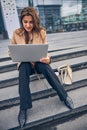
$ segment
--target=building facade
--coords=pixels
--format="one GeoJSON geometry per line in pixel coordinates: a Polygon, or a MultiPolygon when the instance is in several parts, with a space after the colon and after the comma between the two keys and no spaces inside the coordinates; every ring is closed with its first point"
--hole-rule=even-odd
{"type": "Polygon", "coordinates": [[[17,1],[19,0],[0,0],[0,24],[1,22],[0,27],[0,34],[2,35],[2,39],[7,39],[7,38],[11,39],[13,31],[14,29],[15,31],[15,29],[20,27],[19,13],[20,7],[22,10],[22,8],[26,6],[33,5],[32,1],[33,2],[34,1],[29,0],[31,1],[27,0],[24,1],[22,0],[17,1]],[[24,6],[21,8],[22,4],[24,6]],[[24,4],[25,2],[25,6],[24,4]],[[19,3],[19,7],[18,5],[19,3]]]}
{"type": "Polygon", "coordinates": [[[61,18],[62,20],[62,24],[64,31],[75,31],[87,29],[87,0],[74,0],[76,1],[70,0],[71,1],[65,0],[65,1],[63,0],[62,14],[61,18]]]}
{"type": "Polygon", "coordinates": [[[59,5],[40,5],[36,6],[38,7],[40,19],[41,21],[41,25],[42,25],[46,28],[47,32],[51,32],[55,31],[59,28],[60,24],[60,21],[61,17],[60,19],[61,15],[61,6],[59,5]]]}
{"type": "Polygon", "coordinates": [[[12,33],[14,29],[20,27],[20,13],[23,8],[27,6],[32,6],[38,11],[38,15],[40,16],[41,23],[43,27],[44,26],[48,31],[54,30],[57,30],[59,23],[60,25],[59,19],[60,21],[60,15],[61,11],[60,6],[61,8],[61,2],[62,4],[61,0],[53,0],[55,1],[51,0],[1,0],[0,3],[1,11],[2,17],[0,14],[0,20],[2,24],[1,23],[0,29],[1,31],[0,32],[3,36],[5,38],[10,38],[12,37],[12,33]],[[57,22],[54,22],[55,21],[57,22]]]}
{"type": "Polygon", "coordinates": [[[47,33],[52,32],[74,31],[78,30],[87,29],[87,0],[0,0],[0,34],[1,34],[3,39],[9,38],[9,40],[12,36],[12,33],[14,29],[20,27],[20,14],[22,9],[27,6],[33,6],[37,11],[40,18],[41,24],[41,25],[45,27],[47,31],[47,33]]]}
{"type": "Polygon", "coordinates": [[[3,27],[4,31],[4,37],[6,38],[8,38],[6,37],[11,38],[13,30],[18,27],[19,27],[19,23],[17,11],[16,6],[15,0],[1,0],[1,12],[3,17],[2,21],[3,19],[4,29],[3,27]]]}

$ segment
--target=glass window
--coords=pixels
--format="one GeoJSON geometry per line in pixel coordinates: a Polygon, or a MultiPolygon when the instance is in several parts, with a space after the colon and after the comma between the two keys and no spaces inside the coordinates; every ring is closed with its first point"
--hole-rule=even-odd
{"type": "Polygon", "coordinates": [[[16,2],[16,6],[19,7],[24,7],[28,6],[28,0],[15,0],[16,2]]]}

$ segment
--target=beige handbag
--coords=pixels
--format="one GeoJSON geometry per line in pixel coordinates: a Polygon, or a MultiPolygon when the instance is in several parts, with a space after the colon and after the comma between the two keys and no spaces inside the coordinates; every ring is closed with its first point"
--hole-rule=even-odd
{"type": "Polygon", "coordinates": [[[64,65],[58,68],[59,75],[58,76],[62,84],[72,84],[72,70],[70,66],[71,65],[66,64],[68,65],[64,65]]]}

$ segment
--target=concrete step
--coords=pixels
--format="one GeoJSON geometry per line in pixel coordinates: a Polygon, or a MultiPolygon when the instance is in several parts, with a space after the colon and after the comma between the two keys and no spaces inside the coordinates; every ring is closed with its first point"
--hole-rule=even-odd
{"type": "Polygon", "coordinates": [[[63,40],[70,39],[71,41],[71,39],[84,38],[82,39],[87,38],[87,30],[83,31],[69,32],[65,33],[67,32],[59,33],[57,33],[47,34],[47,39],[48,41],[57,40],[63,40]]]}
{"type": "MultiPolygon", "coordinates": [[[[87,38],[87,34],[86,33],[87,31],[83,31],[81,32],[76,32],[62,33],[48,34],[47,35],[47,41],[49,45],[49,50],[61,49],[65,49],[75,47],[86,45],[87,38]]],[[[9,45],[11,41],[9,40],[0,40],[0,58],[4,58],[6,60],[5,56],[6,57],[8,57],[8,43],[9,45]]],[[[10,60],[9,57],[8,59],[10,60]]]]}
{"type": "Polygon", "coordinates": [[[82,32],[79,31],[77,32],[73,32],[65,33],[67,32],[63,33],[58,33],[47,35],[47,40],[52,46],[52,42],[54,44],[60,43],[58,44],[62,47],[65,47],[67,45],[81,45],[85,44],[86,46],[87,37],[87,33],[86,35],[87,31],[80,31],[82,32]]]}
{"type": "MultiPolygon", "coordinates": [[[[77,48],[82,48],[80,47],[84,48],[84,46],[82,45],[69,45],[65,47],[60,48],[62,47],[57,44],[56,45],[54,44],[50,45],[49,43],[48,53],[57,52],[58,50],[58,52],[62,51],[60,52],[70,50],[77,48]]],[[[8,54],[8,46],[5,50],[5,48],[2,49],[1,47],[0,51],[1,49],[0,54],[0,62],[11,60],[11,59],[8,54]],[[3,53],[4,53],[4,54],[3,55],[3,53]]]]}
{"type": "MultiPolygon", "coordinates": [[[[66,107],[64,103],[59,100],[58,96],[51,97],[36,101],[33,102],[33,108],[29,110],[28,109],[27,116],[28,114],[27,118],[27,122],[25,127],[23,128],[25,129],[38,126],[39,125],[40,125],[53,122],[54,121],[60,120],[62,122],[64,118],[65,118],[69,119],[68,118],[76,115],[84,112],[85,114],[87,111],[87,98],[85,98],[87,94],[87,86],[85,87],[68,92],[69,96],[73,99],[74,105],[74,110],[71,110],[71,111],[66,107]]],[[[1,130],[13,129],[15,130],[16,128],[16,130],[20,129],[19,126],[17,118],[19,110],[19,106],[15,106],[5,110],[1,110],[0,113],[0,126],[1,130]]]]}
{"type": "MultiPolygon", "coordinates": [[[[83,51],[84,49],[85,51],[87,46],[83,46],[70,48],[64,49],[60,49],[58,48],[57,50],[57,46],[53,46],[53,48],[56,47],[56,50],[53,50],[53,49],[49,51],[49,55],[52,56],[52,55],[55,56],[55,54],[58,55],[62,54],[66,54],[70,52],[74,52],[75,50],[75,52],[79,50],[81,51],[82,50],[83,51]]],[[[9,56],[5,57],[4,58],[2,57],[0,58],[0,62],[1,62],[0,66],[5,65],[5,62],[7,62],[7,64],[12,64],[13,63],[10,57],[9,56]]]]}
{"type": "MultiPolygon", "coordinates": [[[[81,38],[83,37],[79,37],[73,38],[75,37],[68,39],[66,39],[62,38],[64,39],[60,38],[62,39],[60,40],[56,38],[48,41],[49,42],[47,43],[52,45],[53,44],[57,45],[59,42],[61,46],[63,46],[64,49],[66,46],[66,42],[67,44],[67,46],[73,45],[78,46],[76,44],[82,45],[85,44],[86,46],[87,36],[85,37],[81,38]],[[83,39],[84,39],[84,40],[83,41],[83,39]]],[[[51,46],[50,45],[50,47],[51,47],[51,46]]]]}
{"type": "MultiPolygon", "coordinates": [[[[52,61],[55,62],[57,62],[55,63],[54,64],[58,63],[57,64],[57,65],[60,64],[67,64],[67,63],[71,64],[73,60],[74,62],[72,63],[76,62],[85,62],[87,57],[86,55],[85,57],[86,53],[85,50],[83,53],[82,51],[80,52],[75,53],[77,52],[74,53],[76,54],[72,53],[60,55],[54,56],[56,55],[52,56],[52,61]],[[81,56],[82,55],[84,56],[81,56]]],[[[17,68],[17,64],[12,62],[12,60],[9,60],[1,62],[0,67],[0,73],[11,71],[18,69],[17,68]]],[[[53,66],[53,62],[52,64],[53,66]]]]}
{"type": "Polygon", "coordinates": [[[54,69],[55,69],[63,65],[69,64],[72,68],[73,72],[75,70],[82,69],[82,67],[86,67],[87,59],[86,61],[87,57],[87,56],[81,56],[83,57],[78,57],[64,60],[58,61],[51,63],[51,67],[54,69]]]}
{"type": "MultiPolygon", "coordinates": [[[[32,95],[32,99],[35,100],[41,99],[44,98],[51,96],[57,95],[56,94],[56,93],[51,87],[46,80],[47,79],[40,79],[42,80],[37,80],[30,82],[30,87],[32,95]]],[[[14,106],[19,104],[19,98],[18,89],[18,85],[13,85],[15,86],[11,86],[6,88],[6,87],[0,90],[0,109],[6,109],[6,108],[14,106]]],[[[85,70],[74,71],[73,74],[73,83],[70,85],[65,85],[64,87],[66,91],[69,91],[83,87],[85,87],[87,84],[87,69],[83,69],[85,70]],[[80,75],[82,76],[79,76],[80,75]]]]}
{"type": "MultiPolygon", "coordinates": [[[[1,77],[0,85],[1,83],[0,88],[2,88],[8,86],[14,85],[18,83],[18,71],[17,70],[6,72],[5,73],[1,73],[0,79],[1,77]]],[[[73,64],[73,60],[72,59],[72,63],[70,62],[71,63],[72,71],[75,71],[81,69],[87,68],[87,62],[83,62],[81,63],[73,64]]],[[[64,65],[61,63],[59,64],[59,62],[55,62],[57,63],[52,63],[54,64],[50,66],[55,70],[53,71],[57,71],[56,68],[60,66],[58,65],[64,65]]],[[[37,79],[36,75],[32,75],[31,77],[31,81],[32,81],[36,79],[37,79]]],[[[76,61],[77,63],[77,60],[78,59],[74,59],[74,63],[76,61]]],[[[78,61],[79,62],[79,60],[81,60],[80,58],[78,61]]],[[[65,62],[68,63],[69,63],[69,62],[65,62]]]]}
{"type": "Polygon", "coordinates": [[[52,121],[52,122],[45,125],[46,124],[43,125],[35,126],[35,128],[31,128],[30,130],[87,130],[87,113],[86,112],[84,113],[85,112],[80,113],[80,116],[78,112],[78,114],[75,115],[77,116],[73,116],[67,119],[67,117],[62,119],[62,124],[60,120],[52,121]]]}
{"type": "MultiPolygon", "coordinates": [[[[75,47],[69,48],[59,49],[57,45],[56,48],[56,49],[53,49],[48,52],[50,55],[50,52],[52,56],[52,52],[54,55],[54,53],[61,52],[63,54],[68,53],[65,51],[73,51],[75,48],[75,50],[79,48],[80,48],[81,51],[81,47],[83,50],[84,46],[75,47]]],[[[9,65],[15,62],[12,62],[11,58],[7,55],[6,57],[0,57],[0,62],[1,62],[0,66],[5,65],[5,63],[9,64],[9,65]]],[[[53,47],[54,48],[56,46],[52,45],[53,47]]]]}
{"type": "MultiPolygon", "coordinates": [[[[19,97],[18,90],[18,86],[13,86],[9,88],[1,89],[0,94],[1,94],[0,99],[1,100],[0,103],[0,110],[2,110],[15,106],[19,105],[20,102],[19,97]],[[14,90],[14,94],[13,92],[14,90]]],[[[34,83],[33,81],[33,85],[30,85],[32,100],[33,101],[43,99],[48,97],[51,96],[53,97],[54,96],[57,94],[56,91],[49,87],[50,88],[46,88],[46,87],[45,85],[39,86],[36,85],[36,88],[39,90],[35,91],[36,89],[33,87],[34,83]]],[[[71,85],[67,86],[68,85],[64,86],[64,88],[65,90],[69,92],[69,91],[74,90],[79,88],[84,87],[87,85],[87,79],[86,79],[79,81],[75,82],[71,85]]]]}
{"type": "MultiPolygon", "coordinates": [[[[82,31],[69,32],[55,33],[47,34],[47,41],[57,40],[55,39],[60,40],[72,39],[76,38],[74,39],[79,38],[84,38],[82,39],[87,38],[87,30],[84,30],[82,31]]],[[[7,40],[0,40],[0,43],[4,45],[5,46],[10,43],[10,39],[5,39],[7,40]]]]}
{"type": "MultiPolygon", "coordinates": [[[[27,123],[24,129],[29,129],[32,127],[38,128],[38,125],[43,125],[49,123],[49,124],[56,121],[62,123],[64,119],[68,120],[71,117],[78,115],[82,113],[87,113],[87,99],[85,98],[87,94],[87,60],[86,62],[87,56],[87,34],[85,31],[83,31],[75,33],[74,32],[59,34],[47,35],[48,45],[49,43],[49,54],[53,56],[53,62],[51,65],[55,72],[56,71],[56,67],[64,64],[69,63],[71,66],[73,70],[73,83],[72,85],[64,86],[65,90],[68,91],[69,96],[73,99],[75,105],[75,109],[71,111],[62,103],[56,95],[56,93],[50,86],[41,74],[41,79],[39,82],[34,74],[31,78],[31,82],[30,85],[32,96],[33,104],[33,108],[30,110],[28,110],[28,118],[27,123]],[[56,64],[56,66],[55,67],[55,62],[56,64]]],[[[0,86],[0,128],[1,130],[14,129],[20,129],[17,121],[17,117],[19,109],[19,105],[18,84],[18,76],[17,71],[13,71],[12,73],[8,72],[6,72],[6,68],[9,71],[16,70],[16,64],[12,62],[8,55],[7,50],[8,52],[8,46],[9,42],[8,40],[6,45],[6,41],[3,45],[4,45],[3,47],[1,41],[0,44],[0,60],[1,64],[0,65],[0,79],[1,77],[0,86]]]]}
{"type": "Polygon", "coordinates": [[[82,50],[80,51],[81,50],[78,51],[74,52],[76,51],[72,52],[67,52],[69,53],[58,55],[60,54],[54,54],[54,57],[52,54],[52,61],[54,62],[68,59],[79,57],[87,55],[87,50],[82,50]]]}
{"type": "MultiPolygon", "coordinates": [[[[52,56],[60,55],[64,55],[70,53],[77,53],[78,51],[78,54],[81,50],[82,52],[87,50],[87,46],[80,46],[82,47],[77,47],[73,48],[60,51],[56,50],[58,51],[53,51],[48,54],[52,56]]],[[[56,48],[56,45],[55,46],[56,48]]]]}
{"type": "MultiPolygon", "coordinates": [[[[49,55],[52,56],[52,60],[53,62],[56,61],[54,62],[64,60],[72,58],[80,57],[81,56],[85,56],[87,52],[87,48],[86,50],[87,46],[82,46],[84,47],[79,47],[71,49],[60,51],[59,50],[50,52],[49,55]]],[[[1,58],[0,61],[1,62],[0,67],[0,72],[4,72],[3,71],[7,66],[9,68],[10,67],[14,68],[12,67],[16,65],[16,64],[14,61],[13,63],[10,57],[3,57],[5,58],[1,58]]]]}

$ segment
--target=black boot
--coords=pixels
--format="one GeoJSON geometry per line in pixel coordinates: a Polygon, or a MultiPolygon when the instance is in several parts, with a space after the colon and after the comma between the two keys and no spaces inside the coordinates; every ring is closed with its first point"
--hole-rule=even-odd
{"type": "Polygon", "coordinates": [[[26,122],[26,118],[27,110],[21,110],[19,111],[18,120],[19,124],[21,128],[24,127],[24,126],[26,122]]]}
{"type": "Polygon", "coordinates": [[[74,109],[74,105],[72,100],[68,95],[66,99],[64,102],[66,106],[70,109],[74,109]]]}

